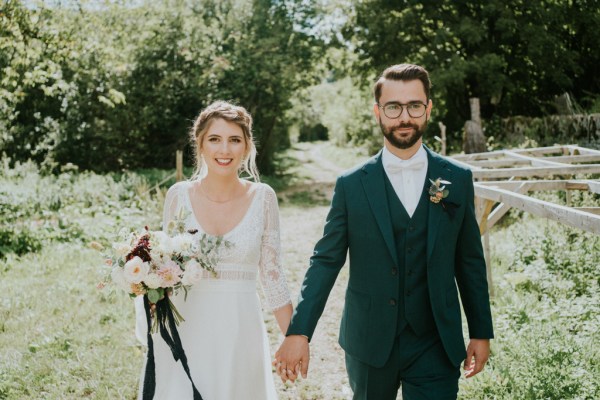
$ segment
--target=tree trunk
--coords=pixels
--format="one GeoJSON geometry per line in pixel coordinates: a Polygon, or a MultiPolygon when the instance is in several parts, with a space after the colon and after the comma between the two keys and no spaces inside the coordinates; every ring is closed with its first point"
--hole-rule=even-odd
{"type": "Polygon", "coordinates": [[[471,120],[467,121],[464,126],[463,149],[466,154],[485,152],[487,151],[486,140],[481,126],[481,122],[479,102],[478,98],[470,98],[471,120]]]}

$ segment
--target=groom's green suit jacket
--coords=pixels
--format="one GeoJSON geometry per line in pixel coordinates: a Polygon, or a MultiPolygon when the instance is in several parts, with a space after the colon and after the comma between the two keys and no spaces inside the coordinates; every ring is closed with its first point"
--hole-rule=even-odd
{"type": "MultiPolygon", "coordinates": [[[[389,357],[396,335],[398,313],[396,300],[401,296],[398,276],[390,272],[399,264],[385,188],[385,174],[379,153],[364,164],[345,173],[337,179],[331,206],[326,222],[323,236],[317,243],[302,285],[300,296],[287,335],[300,334],[311,338],[339,272],[349,254],[349,278],[340,330],[339,343],[346,352],[365,363],[377,367],[383,366],[389,357]]],[[[425,148],[428,156],[427,177],[433,180],[441,178],[452,183],[446,186],[450,194],[440,204],[429,201],[427,237],[422,238],[427,244],[427,282],[433,317],[444,347],[453,364],[458,365],[466,356],[459,301],[459,291],[467,321],[470,338],[493,338],[493,332],[485,264],[478,225],[475,218],[472,173],[425,148]]]]}

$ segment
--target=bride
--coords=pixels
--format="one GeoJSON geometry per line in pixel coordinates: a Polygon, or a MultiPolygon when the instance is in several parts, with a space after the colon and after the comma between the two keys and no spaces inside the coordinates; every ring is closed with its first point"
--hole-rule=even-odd
{"type": "MultiPolygon", "coordinates": [[[[280,258],[279,214],[276,195],[268,185],[260,183],[255,163],[256,150],[252,137],[252,118],[244,108],[218,100],[202,111],[196,120],[191,131],[191,137],[196,153],[197,170],[191,180],[177,183],[170,188],[166,195],[163,219],[163,229],[183,208],[187,216],[185,221],[187,229],[197,229],[202,233],[222,237],[232,245],[221,251],[216,276],[204,270],[203,279],[189,291],[185,300],[182,293],[170,298],[185,320],[177,327],[194,384],[204,400],[263,399],[277,399],[271,367],[269,345],[257,292],[257,277],[261,285],[267,302],[275,317],[282,332],[286,332],[293,310],[280,258]],[[253,177],[254,182],[239,178],[240,170],[253,177]]],[[[153,334],[156,385],[154,399],[193,399],[192,385],[179,360],[175,361],[170,349],[159,334],[153,334]]],[[[147,325],[142,296],[136,299],[136,334],[142,343],[146,343],[147,325]]],[[[142,399],[144,367],[138,396],[142,399]]]]}

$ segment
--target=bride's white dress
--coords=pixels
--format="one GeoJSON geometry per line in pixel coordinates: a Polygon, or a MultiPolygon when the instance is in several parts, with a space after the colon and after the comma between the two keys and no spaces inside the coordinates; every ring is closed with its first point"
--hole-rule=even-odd
{"type": "MultiPolygon", "coordinates": [[[[258,183],[249,208],[239,224],[223,237],[234,246],[221,251],[220,261],[216,267],[217,277],[205,272],[202,280],[189,291],[185,301],[182,293],[171,299],[185,320],[177,327],[179,332],[194,384],[205,400],[277,399],[273,378],[269,345],[257,290],[257,281],[261,284],[269,309],[274,310],[291,303],[280,259],[279,215],[276,194],[268,185],[258,183]]],[[[159,334],[153,334],[156,371],[156,387],[154,399],[193,399],[191,384],[180,362],[175,361],[169,348],[159,334]]],[[[204,232],[194,215],[190,199],[191,182],[179,182],[169,189],[165,201],[163,227],[178,214],[182,206],[187,212],[186,227],[204,232]]],[[[147,330],[143,302],[140,296],[136,301],[136,335],[145,345],[147,330]]],[[[144,365],[139,393],[141,399],[144,365]]]]}

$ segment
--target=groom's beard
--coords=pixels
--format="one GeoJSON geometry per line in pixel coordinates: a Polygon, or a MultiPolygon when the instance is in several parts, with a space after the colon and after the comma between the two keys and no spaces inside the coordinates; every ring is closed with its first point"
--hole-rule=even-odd
{"type": "Polygon", "coordinates": [[[391,145],[399,149],[408,149],[415,145],[423,135],[427,126],[427,120],[420,127],[418,124],[406,123],[402,123],[398,125],[390,126],[385,126],[382,122],[380,117],[379,123],[382,133],[391,145]],[[406,137],[402,137],[399,133],[395,132],[401,128],[413,128],[413,133],[406,137]]]}

